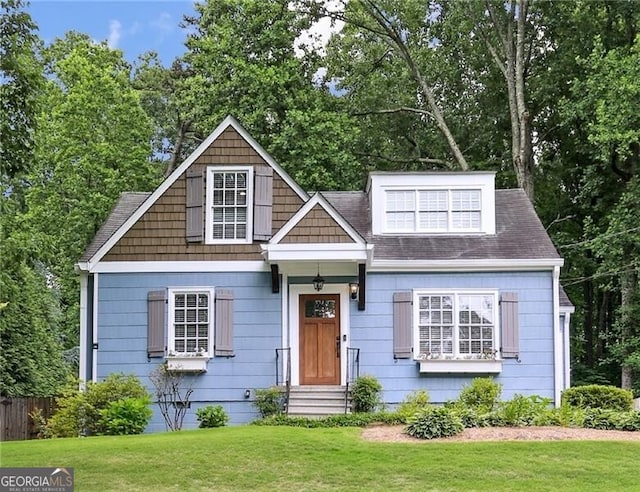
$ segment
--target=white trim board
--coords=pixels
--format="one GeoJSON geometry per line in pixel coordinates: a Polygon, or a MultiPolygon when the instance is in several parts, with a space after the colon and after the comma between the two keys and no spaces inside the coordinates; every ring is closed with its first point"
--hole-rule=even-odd
{"type": "Polygon", "coordinates": [[[269,272],[270,268],[268,264],[260,259],[255,261],[128,261],[100,262],[94,265],[89,273],[182,273],[205,272],[269,272]]]}
{"type": "Polygon", "coordinates": [[[557,259],[475,259],[453,260],[377,260],[374,258],[368,268],[368,272],[393,272],[446,271],[450,272],[495,271],[551,270],[564,264],[564,260],[559,258],[557,259]]]}
{"type": "Polygon", "coordinates": [[[209,146],[229,127],[234,128],[242,137],[276,172],[295,192],[303,201],[307,201],[309,196],[284,170],[248,133],[230,114],[217,127],[197,148],[194,152],[181,163],[174,171],[138,208],[99,249],[87,263],[89,270],[102,259],[125,234],[177,180],[196,159],[200,157],[209,146]]]}
{"type": "Polygon", "coordinates": [[[299,296],[306,294],[336,294],[340,295],[340,336],[342,341],[346,337],[346,341],[341,342],[341,380],[340,385],[346,385],[346,349],[350,342],[350,316],[349,304],[350,300],[348,284],[335,284],[327,283],[320,292],[315,291],[312,285],[304,284],[293,284],[288,287],[289,307],[289,321],[288,325],[289,329],[289,336],[291,351],[291,384],[297,387],[300,383],[300,374],[299,365],[300,361],[299,334],[299,296]]]}

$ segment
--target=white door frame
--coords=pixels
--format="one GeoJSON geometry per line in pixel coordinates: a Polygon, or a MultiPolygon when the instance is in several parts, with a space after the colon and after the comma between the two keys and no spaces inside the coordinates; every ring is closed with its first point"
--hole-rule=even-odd
{"type": "Polygon", "coordinates": [[[326,283],[321,291],[317,292],[311,284],[291,284],[289,287],[289,338],[291,350],[291,384],[298,387],[300,383],[299,360],[300,362],[299,333],[299,296],[309,294],[338,294],[340,297],[340,335],[341,339],[340,368],[340,384],[344,386],[346,383],[346,359],[347,353],[346,349],[350,339],[350,303],[349,288],[348,284],[336,284],[326,283]]]}

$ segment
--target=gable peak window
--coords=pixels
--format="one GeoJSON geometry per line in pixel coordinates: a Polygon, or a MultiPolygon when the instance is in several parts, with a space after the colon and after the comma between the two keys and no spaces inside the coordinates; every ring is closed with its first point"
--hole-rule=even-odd
{"type": "Polygon", "coordinates": [[[384,232],[393,233],[448,232],[481,232],[482,222],[481,189],[388,189],[384,191],[385,205],[384,232]]]}
{"type": "Polygon", "coordinates": [[[208,243],[251,243],[253,210],[253,169],[249,167],[208,167],[207,172],[207,200],[206,227],[208,243]]]}

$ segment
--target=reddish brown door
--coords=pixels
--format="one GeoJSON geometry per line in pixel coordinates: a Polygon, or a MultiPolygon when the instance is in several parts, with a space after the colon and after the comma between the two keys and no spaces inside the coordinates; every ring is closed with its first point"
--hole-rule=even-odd
{"type": "Polygon", "coordinates": [[[321,294],[299,296],[300,330],[300,385],[340,385],[340,328],[339,295],[321,294]]]}

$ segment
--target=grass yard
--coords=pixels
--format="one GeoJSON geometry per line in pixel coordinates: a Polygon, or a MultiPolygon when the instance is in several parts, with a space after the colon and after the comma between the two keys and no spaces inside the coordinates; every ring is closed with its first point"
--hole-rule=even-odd
{"type": "Polygon", "coordinates": [[[388,443],[362,441],[358,428],[306,429],[298,428],[241,426],[137,436],[102,437],[2,443],[0,461],[1,466],[50,466],[75,467],[76,491],[179,491],[202,490],[229,491],[249,490],[254,491],[380,490],[423,491],[559,491],[627,491],[640,490],[640,443],[591,441],[515,442],[388,443]]]}

